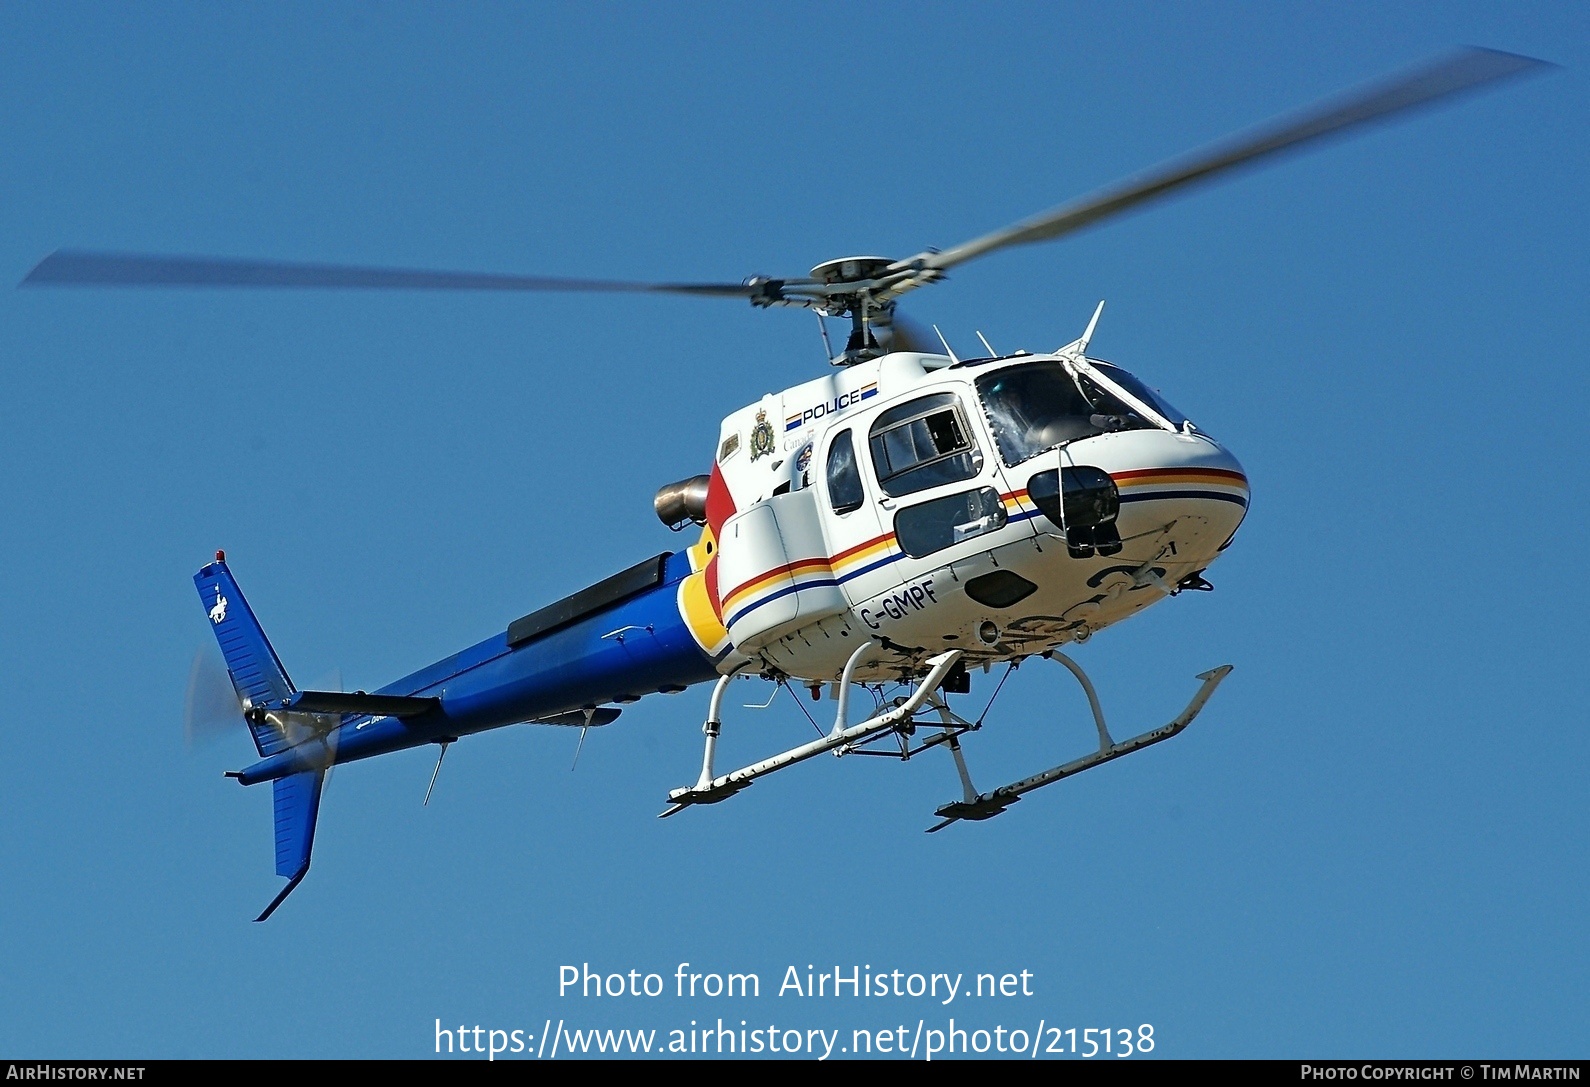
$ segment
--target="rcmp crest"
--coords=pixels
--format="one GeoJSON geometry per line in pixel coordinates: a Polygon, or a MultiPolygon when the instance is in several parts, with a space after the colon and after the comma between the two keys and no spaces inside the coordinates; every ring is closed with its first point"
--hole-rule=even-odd
{"type": "Polygon", "coordinates": [[[766,410],[758,410],[755,424],[750,433],[750,448],[752,461],[773,453],[776,448],[776,439],[772,425],[768,422],[766,410]]]}

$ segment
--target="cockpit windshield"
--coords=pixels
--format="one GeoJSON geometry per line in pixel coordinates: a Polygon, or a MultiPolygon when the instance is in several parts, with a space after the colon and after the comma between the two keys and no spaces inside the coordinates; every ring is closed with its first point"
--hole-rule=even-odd
{"type": "Polygon", "coordinates": [[[1109,379],[1145,403],[1178,428],[1183,428],[1190,423],[1188,417],[1166,401],[1160,394],[1129,372],[1112,364],[1089,359],[1091,365],[1109,379]]]}
{"type": "MultiPolygon", "coordinates": [[[[1122,399],[1082,374],[1074,378],[1060,361],[1040,361],[999,370],[978,378],[976,383],[1004,464],[1012,467],[1046,450],[1077,439],[1115,431],[1156,428],[1158,424],[1142,415],[1122,399]]],[[[1088,360],[1108,381],[1117,385],[1180,428],[1187,419],[1130,373],[1110,364],[1088,360]]]]}

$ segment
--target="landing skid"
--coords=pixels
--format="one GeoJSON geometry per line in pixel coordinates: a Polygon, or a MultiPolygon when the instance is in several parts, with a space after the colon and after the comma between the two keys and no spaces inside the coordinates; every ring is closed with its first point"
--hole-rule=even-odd
{"type": "Polygon", "coordinates": [[[1075,675],[1087,695],[1099,735],[1099,749],[1095,752],[986,793],[976,792],[958,742],[953,736],[948,741],[963,787],[964,799],[939,806],[934,813],[942,819],[926,832],[933,833],[961,820],[982,821],[1000,814],[1027,793],[1168,739],[1185,729],[1199,713],[1218,685],[1232,670],[1232,665],[1223,665],[1198,675],[1203,683],[1182,713],[1164,726],[1119,742],[1110,737],[1094,687],[1084,671],[1067,656],[1057,651],[1051,655],[1075,675]]]}
{"type": "Polygon", "coordinates": [[[837,718],[833,730],[821,738],[719,777],[712,774],[716,743],[721,727],[721,701],[733,674],[721,677],[716,685],[704,730],[707,739],[701,774],[695,786],[672,790],[668,795],[670,806],[658,817],[667,818],[691,805],[719,803],[753,783],[755,779],[826,752],[839,752],[873,736],[888,732],[907,722],[938,687],[962,655],[958,649],[930,658],[928,673],[905,701],[854,726],[846,723],[849,693],[856,668],[875,646],[868,642],[857,649],[848,662],[840,679],[837,718]]]}
{"type": "Polygon", "coordinates": [[[1168,739],[1186,729],[1233,667],[1226,664],[1199,675],[1202,685],[1180,715],[1164,726],[1117,743],[1110,735],[1094,686],[1080,666],[1058,650],[1048,654],[1071,671],[1086,692],[1099,737],[1099,748],[1095,752],[984,794],[975,789],[961,749],[960,736],[981,728],[981,720],[972,723],[954,714],[937,691],[963,654],[955,649],[927,660],[928,670],[908,697],[854,725],[848,724],[848,703],[856,669],[877,646],[867,642],[853,653],[839,678],[837,716],[832,730],[822,737],[724,775],[716,775],[714,765],[724,695],[738,672],[720,677],[714,689],[703,731],[706,738],[701,771],[695,785],[669,791],[669,805],[658,817],[667,818],[690,806],[718,803],[743,790],[759,778],[823,753],[873,755],[907,759],[931,747],[946,746],[952,754],[962,784],[963,798],[935,809],[941,821],[927,830],[930,834],[961,820],[981,821],[999,814],[1029,792],[1168,739]],[[910,740],[923,710],[937,713],[940,730],[914,746],[910,740]],[[868,749],[892,734],[898,743],[898,751],[868,749]]]}

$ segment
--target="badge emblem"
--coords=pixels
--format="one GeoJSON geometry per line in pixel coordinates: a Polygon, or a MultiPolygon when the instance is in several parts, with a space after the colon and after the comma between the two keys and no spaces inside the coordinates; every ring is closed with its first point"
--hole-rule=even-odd
{"type": "Polygon", "coordinates": [[[756,417],[757,421],[750,434],[751,461],[775,452],[776,446],[776,441],[772,425],[767,420],[766,410],[758,410],[756,417]]]}

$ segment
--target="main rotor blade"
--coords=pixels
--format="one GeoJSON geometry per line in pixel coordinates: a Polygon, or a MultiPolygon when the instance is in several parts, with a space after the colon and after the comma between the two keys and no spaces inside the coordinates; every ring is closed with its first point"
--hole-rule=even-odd
{"type": "Polygon", "coordinates": [[[766,290],[765,286],[744,283],[727,284],[650,283],[459,272],[376,268],[353,266],[198,257],[180,257],[60,250],[43,259],[21,282],[22,286],[210,287],[603,292],[666,293],[711,296],[749,297],[766,290]]]}
{"type": "MultiPolygon", "coordinates": [[[[1182,159],[1173,161],[1131,179],[1023,221],[940,252],[928,252],[894,266],[943,270],[1001,248],[1054,239],[1221,173],[1468,90],[1511,77],[1557,67],[1545,61],[1487,49],[1467,48],[1376,84],[1347,93],[1182,159]]],[[[905,281],[902,291],[932,280],[926,277],[905,281]]]]}
{"type": "MultiPolygon", "coordinates": [[[[888,329],[887,349],[932,354],[941,354],[941,345],[933,334],[916,321],[909,318],[895,306],[883,311],[884,321],[874,320],[874,332],[882,328],[888,329]]],[[[885,338],[880,336],[880,343],[885,338]]]]}

